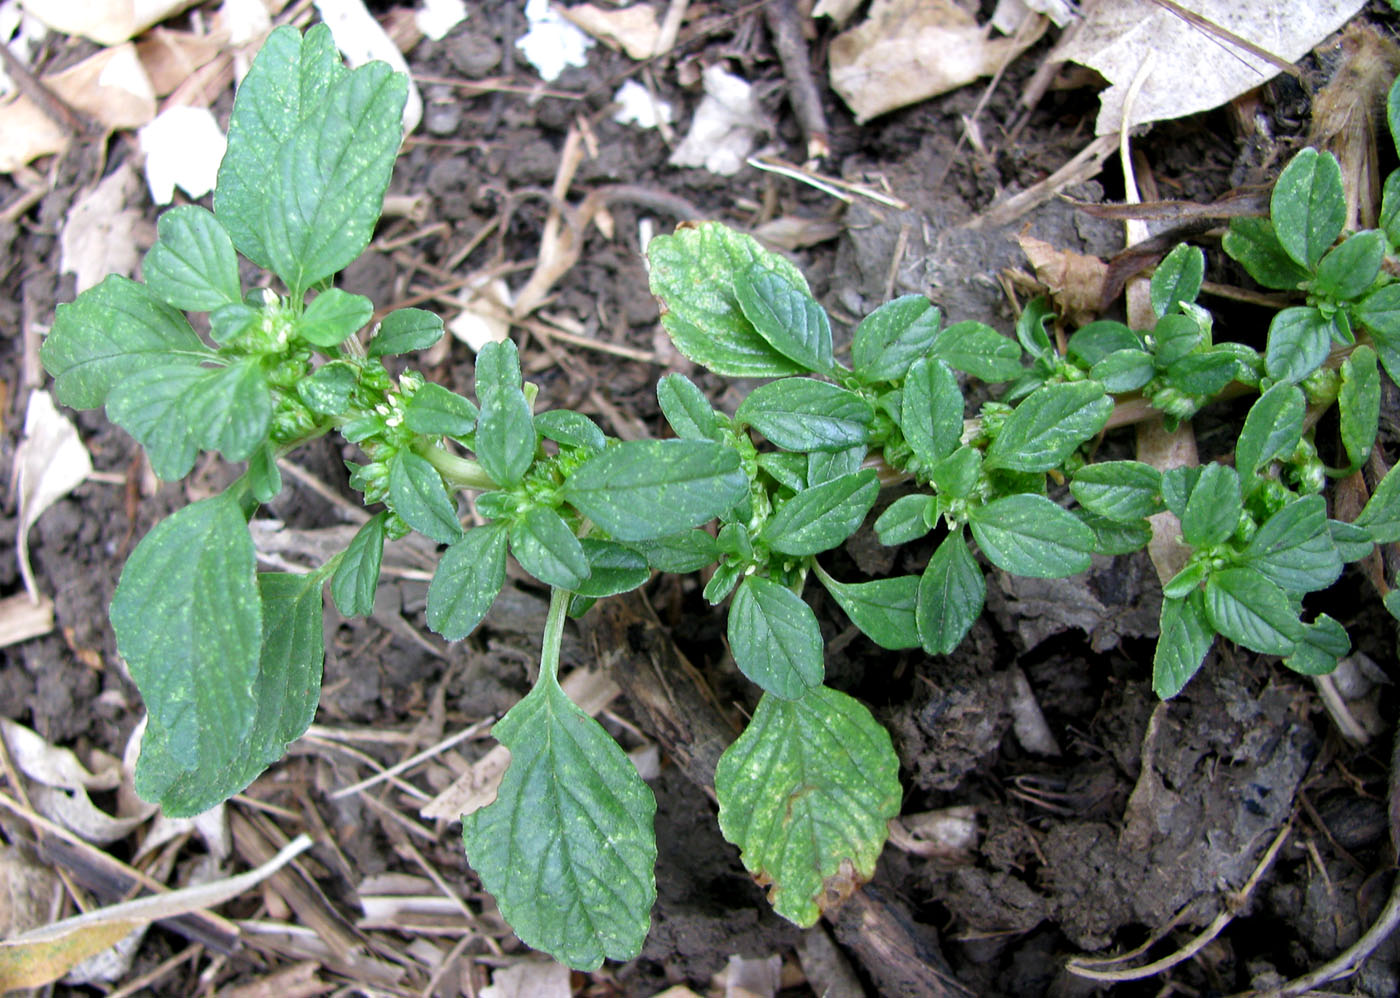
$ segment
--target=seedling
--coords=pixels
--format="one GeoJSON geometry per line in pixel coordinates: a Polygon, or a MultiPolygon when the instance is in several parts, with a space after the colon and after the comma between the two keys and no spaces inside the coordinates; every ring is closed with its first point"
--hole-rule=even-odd
{"type": "Polygon", "coordinates": [[[858,701],[824,685],[823,638],[802,590],[813,575],[861,631],[882,647],[952,653],[982,611],[987,587],[978,557],[1014,575],[1054,578],[1085,571],[1093,554],[1129,554],[1150,540],[1149,516],[1170,509],[1193,553],[1166,589],[1153,687],[1170,697],[1197,671],[1217,634],[1307,673],[1328,672],[1350,644],[1339,623],[1322,614],[1303,621],[1303,596],[1333,584],[1345,564],[1400,536],[1400,477],[1388,474],[1354,524],[1328,519],[1323,486],[1365,462],[1377,431],[1380,367],[1400,375],[1400,300],[1382,261],[1394,258],[1400,179],[1386,183],[1385,230],[1340,237],[1341,189],[1335,159],[1305,149],[1280,178],[1271,220],[1236,223],[1226,246],[1265,284],[1307,292],[1307,304],[1278,314],[1265,352],[1212,340],[1210,315],[1195,302],[1205,267],[1200,249],[1178,247],[1152,278],[1153,330],[1093,322],[1055,351],[1045,303],[1028,306],[1013,341],[977,320],[943,326],[940,310],[916,295],[886,303],[858,324],[847,364],[837,359],[828,317],[791,263],[717,223],[689,226],[650,244],[651,283],[668,333],[685,356],[721,375],[765,379],[731,415],[716,411],[690,379],[669,374],[656,392],[675,439],[618,442],[577,411],[536,412],[511,342],[489,344],[477,354],[474,402],[407,369],[393,377],[383,359],[430,347],[443,333],[436,315],[402,308],[370,328],[374,304],[331,283],[369,244],[398,148],[406,82],[380,64],[344,69],[325,28],[274,31],[237,94],[212,211],[188,205],[165,213],[139,283],[114,275],[59,309],[41,357],[66,405],[99,408],[140,442],[161,479],[181,479],[205,450],[247,467],[227,491],[178,510],[143,537],[124,567],[110,613],[117,642],[149,710],[135,785],[172,816],[197,814],[249,785],[313,720],[321,682],[323,588],[345,616],[372,610],[385,540],[415,530],[443,547],[427,596],[428,627],[455,641],[479,626],[505,582],[507,557],[552,591],[537,684],[493,729],[513,757],[494,803],[463,818],[466,855],[521,940],[581,969],[640,952],[655,895],[654,798],[616,742],[564,695],[557,675],[566,616],[645,583],[654,571],[709,573],[704,597],[728,605],[728,639],[737,667],[763,691],[748,727],[718,762],[719,825],[785,917],[810,926],[835,896],[869,878],[901,799],[891,738],[858,701]],[[376,511],[342,552],[308,574],[258,572],[247,519],[282,489],[277,459],[332,431],[362,450],[349,481],[376,511]],[[1260,391],[1229,462],[1166,472],[1132,461],[1089,462],[1089,451],[1125,397],[1146,399],[1172,419],[1185,419],[1232,384],[1260,391]],[[904,546],[935,534],[922,574],[864,581],[838,581],[820,561],[865,522],[887,479],[913,483],[873,524],[883,543],[904,546]],[[1322,465],[1308,414],[1336,400],[1345,468],[1322,465]],[[1009,386],[967,420],[963,378],[1009,386]],[[273,276],[252,290],[240,284],[239,255],[273,276]],[[470,490],[483,524],[464,529],[457,499],[470,490]]]}

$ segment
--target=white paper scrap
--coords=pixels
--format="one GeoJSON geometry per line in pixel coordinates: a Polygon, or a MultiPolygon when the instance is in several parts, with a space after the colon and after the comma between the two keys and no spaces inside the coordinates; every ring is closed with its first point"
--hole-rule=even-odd
{"type": "Polygon", "coordinates": [[[548,0],[527,0],[525,12],[530,29],[516,43],[517,47],[545,81],[554,81],[566,68],[586,66],[588,50],[596,43],[591,37],[553,10],[548,0]]]}

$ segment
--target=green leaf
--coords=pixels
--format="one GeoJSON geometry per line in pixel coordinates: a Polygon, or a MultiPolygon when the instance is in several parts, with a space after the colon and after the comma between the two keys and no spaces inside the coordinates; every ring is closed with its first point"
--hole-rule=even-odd
{"type": "Polygon", "coordinates": [[[1222,245],[1227,254],[1241,264],[1253,279],[1263,287],[1280,290],[1293,290],[1309,279],[1311,274],[1292,260],[1280,242],[1270,219],[1255,217],[1237,218],[1230,219],[1229,228],[1223,239],[1222,245]]]}
{"type": "Polygon", "coordinates": [[[1196,587],[1184,598],[1167,598],[1163,600],[1160,618],[1160,634],[1154,655],[1153,670],[1153,690],[1163,700],[1176,696],[1199,669],[1215,640],[1215,632],[1206,614],[1203,593],[1196,587]]]}
{"type": "Polygon", "coordinates": [[[1392,83],[1387,96],[1386,106],[1387,122],[1392,137],[1392,141],[1400,150],[1400,84],[1392,83]]]}
{"type": "Polygon", "coordinates": [[[1306,406],[1304,394],[1295,384],[1279,383],[1271,387],[1256,400],[1247,415],[1236,445],[1236,466],[1240,474],[1248,477],[1277,458],[1292,453],[1301,437],[1306,406]]]}
{"type": "Polygon", "coordinates": [[[518,484],[532,465],[538,441],[530,406],[523,392],[518,352],[512,341],[488,342],[479,352],[476,361],[476,392],[481,407],[476,430],[476,455],[483,468],[497,485],[504,487],[518,484]]]}
{"type": "Polygon", "coordinates": [[[1159,370],[1165,371],[1174,363],[1196,351],[1206,339],[1201,326],[1190,314],[1173,313],[1160,318],[1155,325],[1152,333],[1154,362],[1159,370]]]}
{"type": "Polygon", "coordinates": [[[809,690],[820,686],[824,676],[823,641],[815,614],[801,598],[785,587],[769,579],[754,575],[743,579],[730,606],[727,626],[728,638],[736,665],[746,677],[774,696],[790,700],[800,698],[809,690]]]}
{"type": "Polygon", "coordinates": [[[1280,175],[1271,197],[1270,216],[1281,246],[1295,262],[1309,269],[1316,268],[1319,261],[1340,235],[1345,221],[1346,207],[1340,165],[1332,153],[1321,153],[1309,146],[1296,154],[1280,175]]]}
{"type": "Polygon", "coordinates": [[[520,940],[576,969],[592,971],[606,958],[624,961],[638,956],[648,931],[655,894],[654,797],[626,755],[604,729],[569,700],[552,676],[546,676],[492,728],[494,737],[510,751],[511,759],[493,803],[463,817],[463,838],[470,863],[520,940]]]}
{"type": "Polygon", "coordinates": [[[863,445],[836,452],[811,452],[806,455],[806,484],[813,486],[823,484],[847,475],[856,473],[860,470],[868,449],[863,445]]]}
{"type": "Polygon", "coordinates": [[[985,577],[969,551],[961,529],[946,536],[930,559],[919,581],[916,620],[921,646],[930,654],[950,655],[960,643],[982,612],[986,595],[985,577]]]}
{"type": "Polygon", "coordinates": [[[745,868],[769,885],[769,899],[777,913],[801,926],[814,925],[832,896],[843,897],[872,875],[888,832],[888,821],[898,814],[902,795],[898,777],[899,763],[887,732],[858,701],[834,690],[821,686],[795,702],[764,695],[744,733],[721,756],[715,776],[720,828],[725,838],[739,847],[745,868]]]}
{"type": "Polygon", "coordinates": [[[1202,472],[1201,466],[1180,466],[1165,470],[1161,477],[1161,494],[1165,505],[1179,520],[1184,517],[1186,504],[1202,472]]]}
{"type": "Polygon", "coordinates": [[[594,598],[602,598],[633,590],[644,584],[651,577],[647,559],[641,552],[617,543],[593,538],[583,538],[581,542],[590,572],[575,590],[579,595],[594,598]]]}
{"type": "Polygon", "coordinates": [[[874,529],[881,544],[892,547],[906,544],[927,534],[931,528],[928,517],[935,500],[927,494],[917,493],[900,497],[881,513],[874,523],[874,529]]]}
{"type": "Polygon", "coordinates": [[[474,430],[479,412],[471,401],[433,382],[427,382],[417,389],[404,407],[404,424],[413,432],[430,436],[468,437],[474,430]]]}
{"type": "Polygon", "coordinates": [[[1400,170],[1392,172],[1386,179],[1383,188],[1379,220],[1379,224],[1389,242],[1393,245],[1400,245],[1400,170]]]}
{"type": "Polygon", "coordinates": [[[1306,626],[1293,654],[1284,659],[1284,666],[1305,675],[1325,675],[1335,670],[1338,660],[1350,652],[1351,643],[1347,633],[1341,624],[1326,614],[1320,614],[1316,620],[1306,626]]]}
{"type": "Polygon", "coordinates": [[[748,494],[748,481],[735,451],[716,443],[684,440],[639,440],[623,442],[587,460],[569,475],[561,491],[561,496],[615,539],[628,542],[656,540],[699,525],[728,511],[748,494]]]}
{"type": "Polygon", "coordinates": [[[1096,515],[1085,510],[1080,510],[1075,513],[1083,523],[1093,531],[1095,538],[1095,552],[1102,555],[1126,555],[1141,549],[1149,543],[1153,535],[1151,525],[1144,519],[1123,522],[1096,515]]]}
{"type": "Polygon", "coordinates": [[[263,626],[253,544],[235,495],[224,493],[182,508],[150,530],[127,559],[109,612],[118,645],[145,702],[152,726],[159,732],[143,750],[137,773],[137,791],[148,800],[160,800],[179,774],[190,773],[194,785],[212,784],[221,772],[238,763],[258,709],[255,694],[263,626]]]}
{"type": "Polygon", "coordinates": [[[663,377],[657,382],[656,394],[662,413],[677,436],[683,439],[706,440],[718,440],[720,435],[721,417],[711,406],[701,390],[683,374],[673,373],[663,377]]]}
{"type": "Polygon", "coordinates": [[[866,443],[874,417],[871,404],[855,393],[829,383],[806,378],[786,378],[757,386],[735,412],[739,421],[756,429],[776,445],[791,451],[836,451],[866,443]]]}
{"type": "Polygon", "coordinates": [[[1265,357],[1266,371],[1275,381],[1298,382],[1318,368],[1326,359],[1330,349],[1332,322],[1315,307],[1289,307],[1276,313],[1270,325],[1265,357]]]}
{"type": "Polygon", "coordinates": [[[973,321],[963,321],[947,327],[937,337],[927,355],[932,359],[942,360],[952,367],[987,383],[996,383],[1010,380],[1022,374],[1021,350],[1017,342],[1003,335],[984,323],[973,321]]]}
{"type": "Polygon", "coordinates": [[[453,544],[463,535],[455,504],[449,495],[440,474],[426,458],[407,450],[398,453],[391,459],[389,469],[389,498],[393,509],[409,526],[438,543],[453,544]]]}
{"type": "Polygon", "coordinates": [[[955,376],[944,361],[918,358],[909,369],[904,385],[899,423],[906,441],[917,459],[926,467],[934,464],[958,447],[963,428],[964,400],[955,376]]]}
{"type": "Polygon", "coordinates": [[[268,503],[281,492],[283,483],[277,463],[276,450],[269,441],[261,447],[250,457],[245,477],[249,485],[250,494],[259,503],[268,503]]]}
{"type": "Polygon", "coordinates": [[[1318,265],[1313,287],[1316,292],[1338,301],[1350,301],[1359,297],[1370,288],[1380,271],[1386,248],[1386,237],[1377,229],[1355,233],[1327,253],[1318,265]]]}
{"type": "Polygon", "coordinates": [[[270,431],[273,406],[270,390],[258,358],[249,358],[213,372],[188,393],[188,422],[203,448],[220,451],[229,461],[245,461],[264,443],[270,431]]]}
{"type": "Polygon", "coordinates": [[[919,647],[920,639],[915,619],[919,582],[919,577],[911,575],[881,579],[860,583],[841,583],[816,566],[816,573],[823,585],[858,629],[882,648],[893,650],[919,647]]]}
{"type": "Polygon", "coordinates": [[[1383,596],[1383,605],[1387,611],[1396,621],[1400,621],[1400,590],[1392,589],[1383,596]]]}
{"type": "Polygon", "coordinates": [[[1328,527],[1333,543],[1344,563],[1352,563],[1368,556],[1374,548],[1374,544],[1368,531],[1351,523],[1328,519],[1328,527]]]}
{"type": "Polygon", "coordinates": [[[1084,466],[1076,472],[1070,486],[1070,491],[1082,507],[1092,513],[1118,522],[1131,523],[1155,514],[1161,510],[1159,495],[1161,487],[1161,474],[1156,468],[1138,461],[1105,461],[1084,466]]]}
{"type": "Polygon", "coordinates": [[[1143,344],[1139,336],[1126,324],[1112,320],[1099,320],[1088,324],[1075,331],[1067,340],[1067,355],[1085,368],[1093,367],[1111,354],[1126,350],[1143,351],[1143,344]]]}
{"type": "Polygon", "coordinates": [[[1046,325],[1056,317],[1049,297],[1041,296],[1028,302],[1017,320],[1016,329],[1017,338],[1024,350],[1034,359],[1050,359],[1053,355],[1054,349],[1046,325]]]}
{"type": "Polygon", "coordinates": [[[221,305],[241,302],[237,256],[229,236],[210,211],[195,205],[183,205],[165,212],[157,222],[157,241],[146,255],[142,267],[142,276],[148,288],[160,299],[180,310],[210,312],[221,305]]]}
{"type": "Polygon", "coordinates": [[[883,381],[892,382],[902,379],[914,359],[926,354],[939,335],[941,312],[923,296],[911,294],[899,297],[882,305],[865,317],[856,327],[852,345],[853,374],[865,384],[883,381]]]}
{"type": "Polygon", "coordinates": [[[679,351],[689,359],[718,374],[734,377],[774,377],[801,372],[804,367],[775,350],[758,332],[742,312],[735,287],[737,277],[759,259],[794,284],[805,288],[805,279],[788,261],[763,249],[752,237],[737,233],[718,223],[702,223],[681,228],[673,235],[655,237],[648,244],[650,290],[662,303],[661,323],[679,351]]]}
{"type": "Polygon", "coordinates": [[[718,564],[701,593],[710,605],[715,606],[728,597],[742,578],[748,566],[744,561],[733,558],[727,558],[718,564]]]}
{"type": "Polygon", "coordinates": [[[774,551],[793,556],[811,555],[836,547],[854,533],[878,498],[880,487],[874,468],[840,477],[805,490],[780,503],[763,528],[762,537],[774,551]]]}
{"type": "Polygon", "coordinates": [[[1400,377],[1400,284],[1392,283],[1376,290],[1351,309],[1351,315],[1371,332],[1380,361],[1393,381],[1400,377]]]}
{"type": "Polygon", "coordinates": [[[826,373],[832,369],[832,336],[827,315],[811,294],[804,279],[794,277],[791,268],[777,268],[771,265],[771,257],[759,257],[734,277],[734,290],[740,309],[756,330],[773,348],[808,371],[826,373]]]}
{"type": "Polygon", "coordinates": [[[1340,436],[1352,467],[1360,467],[1370,455],[1379,425],[1381,386],[1376,351],[1363,344],[1356,347],[1341,366],[1341,384],[1338,401],[1340,436]]]}
{"type": "Polygon", "coordinates": [[[385,535],[385,527],[388,514],[383,511],[368,520],[353,537],[331,579],[331,595],[338,610],[345,617],[368,616],[373,610],[380,573],[385,535]]]}
{"type": "Polygon", "coordinates": [[[1199,351],[1179,359],[1170,365],[1165,372],[1165,380],[1168,385],[1188,394],[1210,397],[1219,393],[1237,377],[1238,363],[1232,350],[1212,350],[1199,351]]]}
{"type": "Polygon", "coordinates": [[[402,113],[407,95],[407,79],[379,61],[348,72],[341,67],[328,30],[318,24],[302,39],[293,29],[281,28],[268,38],[238,92],[229,128],[228,151],[221,164],[215,194],[215,212],[244,256],[279,275],[298,299],[301,292],[344,268],[363,251],[373,233],[402,136],[402,113]]]}
{"type": "Polygon", "coordinates": [[[427,620],[430,627],[450,642],[467,637],[484,618],[502,587],[505,579],[508,530],[505,524],[495,522],[470,529],[443,553],[428,589],[427,600],[427,620]]]}
{"type": "Polygon", "coordinates": [[[535,427],[543,437],[567,447],[581,448],[591,452],[600,452],[607,446],[607,437],[594,421],[581,413],[571,410],[559,409],[543,412],[534,417],[535,427]]]}
{"type": "Polygon", "coordinates": [[[255,308],[243,302],[235,302],[218,306],[209,315],[211,338],[217,343],[222,344],[234,342],[254,325],[261,322],[264,312],[263,308],[255,308]]]}
{"type": "Polygon", "coordinates": [[[680,574],[699,570],[717,561],[719,557],[719,552],[714,538],[704,530],[692,529],[657,539],[635,544],[644,555],[648,566],[657,571],[680,574]]]}
{"type": "Polygon", "coordinates": [[[1235,533],[1243,509],[1239,477],[1234,468],[1213,462],[1205,465],[1189,496],[1180,520],[1184,540],[1194,548],[1210,548],[1222,543],[1235,533]]]}
{"type": "Polygon", "coordinates": [[[1047,384],[1026,397],[1011,414],[987,450],[985,460],[986,467],[1031,472],[1047,471],[1059,465],[1082,444],[1102,429],[1114,407],[1113,400],[1105,395],[1103,385],[1093,381],[1047,384]]]}
{"type": "Polygon", "coordinates": [[[1196,559],[1192,559],[1170,579],[1163,584],[1163,593],[1166,598],[1179,599],[1186,597],[1192,591],[1200,588],[1204,583],[1210,571],[1210,565],[1206,562],[1196,559]]]}
{"type": "Polygon", "coordinates": [[[973,510],[970,516],[970,525],[975,540],[992,563],[1009,572],[1026,577],[1057,578],[1073,575],[1089,568],[1095,540],[1093,532],[1071,513],[1043,496],[1028,494],[1020,494],[1003,498],[973,510]]]}
{"type": "Polygon", "coordinates": [[[1155,365],[1153,356],[1139,348],[1116,351],[1106,356],[1093,365],[1090,371],[1091,378],[1102,383],[1107,392],[1119,394],[1136,390],[1145,386],[1155,374],[1155,365]]]}
{"type": "Polygon", "coordinates": [[[510,551],[524,569],[537,579],[553,587],[573,591],[589,574],[589,563],[579,540],[558,513],[545,506],[531,506],[510,528],[510,551]]]}
{"type": "Polygon", "coordinates": [[[1150,282],[1150,303],[1157,317],[1161,317],[1174,310],[1179,302],[1194,302],[1200,290],[1204,275],[1205,261],[1204,254],[1199,248],[1180,243],[1165,257],[1155,270],[1150,282]]]}
{"type": "Polygon", "coordinates": [[[758,455],[757,463],[759,468],[766,473],[780,486],[795,492],[801,491],[807,487],[807,469],[809,454],[785,452],[765,452],[758,455]]]}
{"type": "Polygon", "coordinates": [[[192,400],[214,371],[189,364],[173,364],[163,367],[146,368],[121,381],[109,394],[106,409],[108,418],[124,429],[143,446],[156,476],[165,481],[176,481],[189,473],[200,450],[199,436],[188,419],[192,400]]]}
{"type": "Polygon", "coordinates": [[[1294,500],[1272,515],[1258,530],[1242,554],[1242,561],[1285,590],[1294,593],[1303,593],[1328,588],[1340,577],[1343,562],[1331,538],[1326,515],[1326,501],[1319,495],[1310,495],[1294,500]]]}
{"type": "Polygon", "coordinates": [[[347,412],[353,392],[358,384],[359,376],[355,365],[345,361],[334,361],[322,365],[309,377],[300,379],[296,385],[297,395],[311,411],[321,415],[340,415],[347,412]]]}
{"type": "Polygon", "coordinates": [[[1284,656],[1291,655],[1302,636],[1303,627],[1283,591],[1257,570],[1246,566],[1215,571],[1207,578],[1204,607],[1210,624],[1222,636],[1256,652],[1284,656]]]}
{"type": "Polygon", "coordinates": [[[1354,525],[1365,529],[1376,544],[1385,544],[1400,541],[1400,475],[1397,471],[1398,464],[1388,472],[1377,486],[1364,508],[1354,521],[1354,525]]]}
{"type": "Polygon", "coordinates": [[[377,331],[366,346],[366,353],[371,358],[404,354],[427,349],[436,344],[443,334],[444,328],[441,317],[427,310],[415,308],[403,308],[392,311],[382,319],[377,331]]]}
{"type": "Polygon", "coordinates": [[[936,489],[956,498],[966,498],[971,496],[981,478],[982,460],[981,451],[973,445],[963,445],[927,470],[929,479],[936,489]]]}
{"type": "Polygon", "coordinates": [[[326,349],[335,347],[362,328],[370,321],[374,310],[372,302],[364,296],[351,294],[340,289],[330,288],[313,299],[297,322],[297,331],[301,338],[314,346],[326,349]]]}
{"type": "Polygon", "coordinates": [[[125,378],[151,367],[165,367],[181,361],[192,364],[214,356],[198,337],[182,314],[158,299],[142,285],[118,275],[110,275],[99,284],[83,292],[73,302],[57,305],[54,323],[40,349],[41,362],[54,379],[58,400],[76,409],[89,409],[103,406],[113,388],[125,378]]]}

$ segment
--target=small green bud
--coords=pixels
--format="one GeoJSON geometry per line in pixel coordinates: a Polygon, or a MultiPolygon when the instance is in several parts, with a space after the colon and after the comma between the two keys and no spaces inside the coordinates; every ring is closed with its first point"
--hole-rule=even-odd
{"type": "Polygon", "coordinates": [[[1302,380],[1301,386],[1310,405],[1327,406],[1336,401],[1340,392],[1341,380],[1339,372],[1335,369],[1324,367],[1319,367],[1302,380]]]}
{"type": "Polygon", "coordinates": [[[1190,419],[1198,410],[1205,400],[1197,396],[1191,395],[1168,385],[1151,394],[1150,404],[1166,415],[1177,420],[1190,419]]]}
{"type": "Polygon", "coordinates": [[[1233,536],[1235,540],[1242,544],[1248,544],[1257,531],[1258,525],[1252,516],[1246,511],[1241,511],[1233,536]]]}

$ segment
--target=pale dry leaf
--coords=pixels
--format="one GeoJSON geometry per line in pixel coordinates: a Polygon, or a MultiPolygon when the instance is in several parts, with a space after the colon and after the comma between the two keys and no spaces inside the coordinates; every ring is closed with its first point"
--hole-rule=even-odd
{"type": "Polygon", "coordinates": [[[165,111],[139,131],[139,141],[145,157],[145,173],[153,201],[160,206],[171,203],[177,185],[194,199],[213,191],[219,166],[227,146],[226,137],[209,109],[175,105],[165,111]]]}
{"type": "Polygon", "coordinates": [[[100,44],[109,46],[124,42],[151,26],[191,6],[195,0],[20,0],[25,9],[55,31],[85,37],[100,44]]]}
{"type": "Polygon", "coordinates": [[[111,790],[121,783],[121,771],[113,765],[94,775],[70,750],[51,744],[35,731],[12,720],[0,717],[0,734],[13,761],[20,772],[41,786],[70,790],[111,790]]]}
{"type": "Polygon", "coordinates": [[[781,985],[782,958],[775,954],[766,958],[749,958],[738,955],[731,955],[727,965],[715,978],[715,986],[722,988],[725,998],[773,998],[781,985]]]}
{"type": "Polygon", "coordinates": [[[1068,0],[998,0],[991,19],[992,26],[1002,33],[1009,35],[1019,30],[1026,19],[1034,15],[1042,15],[1048,18],[1056,27],[1063,28],[1078,16],[1077,8],[1068,0]]]}
{"type": "Polygon", "coordinates": [[[37,104],[25,97],[18,96],[0,105],[0,172],[11,173],[37,158],[57,153],[67,148],[69,137],[68,133],[41,110],[37,104]]]}
{"type": "Polygon", "coordinates": [[[672,165],[704,168],[720,176],[732,176],[742,168],[760,132],[768,130],[768,123],[762,112],[751,84],[739,77],[729,73],[718,63],[706,68],[703,73],[704,97],[696,108],[689,131],[668,160],[672,165]]]}
{"type": "Polygon", "coordinates": [[[137,43],[137,52],[157,97],[168,95],[197,71],[219,55],[227,38],[218,35],[179,31],[158,27],[149,32],[137,43]]]}
{"type": "Polygon", "coordinates": [[[1017,43],[1011,39],[995,39],[969,14],[950,0],[875,0],[864,22],[834,38],[829,53],[831,85],[862,123],[881,114],[957,88],[996,71],[1017,54],[1017,43]]]}
{"type": "Polygon", "coordinates": [[[797,954],[802,972],[814,993],[822,998],[865,998],[865,990],[846,956],[836,945],[824,925],[818,925],[803,932],[797,948],[797,954]]]}
{"type": "Polygon", "coordinates": [[[569,969],[558,962],[527,959],[496,970],[492,973],[492,984],[480,990],[481,998],[568,998],[571,994],[569,969]]]}
{"type": "Polygon", "coordinates": [[[669,103],[656,97],[643,85],[632,79],[627,79],[614,95],[613,102],[620,107],[613,117],[614,121],[624,124],[635,124],[643,128],[654,128],[663,123],[669,124],[673,120],[674,112],[669,103]]]}
{"type": "Polygon", "coordinates": [[[587,34],[561,16],[547,0],[527,0],[525,13],[529,28],[517,41],[515,46],[537,70],[544,81],[554,81],[566,68],[586,66],[588,50],[596,43],[587,34]]]}
{"type": "MultiPolygon", "coordinates": [[[[1101,105],[1095,128],[1098,136],[1120,132],[1125,96],[1148,53],[1156,53],[1155,67],[1135,97],[1128,126],[1182,117],[1218,107],[1273,78],[1280,71],[1267,60],[1204,30],[1151,0],[1103,0],[1091,7],[1081,26],[1051,53],[1051,58],[1077,62],[1097,70],[1112,85],[1100,94],[1101,105]]],[[[1288,62],[1296,61],[1353,17],[1365,5],[1363,0],[1309,0],[1305,3],[1279,3],[1275,0],[1182,0],[1180,5],[1233,34],[1288,62]]]]}
{"type": "Polygon", "coordinates": [[[424,0],[423,4],[415,13],[415,23],[422,34],[435,41],[440,41],[458,24],[467,19],[468,13],[464,0],[424,0]]]}
{"type": "Polygon", "coordinates": [[[475,352],[479,351],[487,342],[503,342],[509,335],[511,311],[514,301],[511,291],[503,279],[496,278],[474,289],[469,289],[470,296],[464,299],[461,312],[446,324],[448,331],[475,352]]]}
{"type": "Polygon", "coordinates": [[[54,610],[52,600],[46,596],[40,596],[36,601],[26,591],[0,599],[0,647],[7,647],[48,633],[54,629],[54,610]]]}
{"type": "Polygon", "coordinates": [[[27,406],[24,437],[15,454],[13,479],[19,494],[18,536],[17,541],[19,565],[27,590],[32,598],[38,599],[38,592],[28,558],[28,532],[41,514],[55,502],[83,482],[92,472],[91,460],[72,423],[58,411],[47,391],[36,390],[31,393],[27,406]]]}
{"type": "Polygon", "coordinates": [[[639,3],[616,9],[604,9],[589,3],[558,9],[562,15],[581,29],[610,47],[621,50],[634,60],[646,60],[656,55],[661,28],[655,8],[647,4],[639,3]]]}
{"type": "Polygon", "coordinates": [[[63,224],[60,233],[60,272],[74,274],[76,291],[81,292],[96,285],[108,274],[134,275],[144,252],[154,241],[155,233],[145,221],[145,211],[130,206],[139,190],[139,179],[128,160],[95,186],[79,196],[63,224]]]}
{"type": "Polygon", "coordinates": [[[358,67],[373,61],[383,61],[396,71],[408,76],[408,96],[403,113],[404,135],[411,134],[421,120],[423,108],[422,96],[412,78],[404,55],[361,0],[314,0],[314,4],[331,31],[337,47],[344,56],[351,67],[358,67]]]}
{"type": "Polygon", "coordinates": [[[812,17],[829,17],[838,25],[844,25],[857,11],[864,0],[819,0],[812,12],[812,17]]]}
{"type": "Polygon", "coordinates": [[[1034,267],[1037,277],[1050,293],[1051,297],[1073,324],[1083,325],[1098,315],[1108,266],[1099,258],[1057,248],[1049,243],[1023,233],[1018,238],[1021,248],[1034,267]]]}
{"type": "Polygon", "coordinates": [[[0,938],[8,937],[45,924],[52,916],[61,900],[62,885],[54,872],[48,867],[37,862],[25,851],[17,847],[0,847],[0,938]]]}
{"type": "Polygon", "coordinates": [[[156,104],[154,91],[142,65],[135,44],[123,43],[100,51],[65,71],[43,77],[44,81],[57,95],[107,129],[116,130],[138,128],[156,115],[156,104]]]}
{"type": "MultiPolygon", "coordinates": [[[[12,55],[24,65],[31,66],[33,54],[48,33],[48,29],[36,18],[22,10],[18,0],[0,0],[0,44],[6,45],[12,55]]],[[[15,91],[14,82],[0,65],[0,97],[6,96],[15,91]]]]}
{"type": "Polygon", "coordinates": [[[124,839],[147,819],[143,815],[114,816],[96,806],[84,789],[67,791],[41,785],[33,789],[29,795],[36,811],[53,822],[67,829],[85,841],[99,845],[105,845],[124,839]]]}

